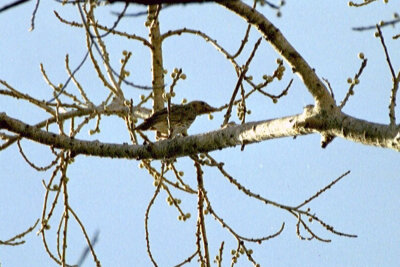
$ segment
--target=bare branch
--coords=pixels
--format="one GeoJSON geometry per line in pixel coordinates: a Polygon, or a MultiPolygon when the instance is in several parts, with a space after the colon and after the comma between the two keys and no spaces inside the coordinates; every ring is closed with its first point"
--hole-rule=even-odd
{"type": "Polygon", "coordinates": [[[400,71],[398,75],[397,76],[392,65],[390,57],[385,43],[384,38],[379,25],[376,25],[377,30],[377,34],[380,39],[385,55],[388,66],[389,67],[392,78],[393,85],[391,93],[389,108],[389,112],[390,124],[393,128],[395,126],[396,122],[395,110],[396,102],[396,97],[398,89],[400,78],[400,71]]]}
{"type": "Polygon", "coordinates": [[[53,167],[57,163],[59,159],[59,155],[57,155],[57,156],[51,163],[46,166],[42,167],[36,166],[33,162],[29,160],[23,151],[20,141],[19,139],[17,142],[17,143],[19,151],[21,155],[25,161],[26,162],[34,169],[38,171],[46,171],[53,167]]]}
{"type": "Polygon", "coordinates": [[[83,233],[85,238],[88,245],[87,249],[83,252],[78,262],[77,266],[81,266],[88,252],[90,251],[93,257],[94,262],[96,262],[96,266],[99,267],[102,265],[98,259],[93,247],[96,244],[99,233],[99,231],[95,231],[97,232],[94,234],[93,240],[90,240],[87,233],[85,228],[83,224],[77,215],[70,206],[69,209],[69,210],[77,222],[81,229],[83,233]]]}
{"type": "Polygon", "coordinates": [[[392,79],[396,79],[396,75],[390,59],[390,57],[385,43],[384,38],[379,25],[376,25],[377,30],[378,32],[378,36],[380,39],[382,46],[383,47],[386,58],[387,63],[389,67],[392,77],[392,79]]]}
{"type": "Polygon", "coordinates": [[[31,29],[30,27],[29,31],[33,31],[35,26],[35,22],[36,16],[39,6],[40,0],[36,0],[36,2],[34,10],[32,13],[31,22],[31,29]]]}
{"type": "Polygon", "coordinates": [[[204,211],[203,209],[204,205],[205,191],[203,183],[203,172],[199,163],[195,160],[194,163],[196,170],[197,174],[198,194],[198,221],[201,233],[201,235],[203,242],[204,254],[205,262],[206,266],[211,266],[210,263],[210,258],[208,245],[208,241],[206,232],[206,228],[204,216],[204,211]]]}
{"type": "Polygon", "coordinates": [[[351,172],[349,171],[346,172],[333,181],[328,185],[319,191],[311,197],[303,202],[303,203],[297,206],[296,209],[298,209],[309,203],[314,199],[316,199],[320,195],[329,189],[340,180],[346,176],[351,172]]]}
{"type": "Polygon", "coordinates": [[[15,1],[9,4],[7,4],[0,8],[0,13],[5,11],[11,8],[17,7],[19,5],[27,2],[31,0],[18,0],[16,1],[15,1]]]}
{"type": "Polygon", "coordinates": [[[161,175],[158,182],[156,189],[147,207],[145,215],[145,233],[147,249],[147,252],[152,262],[155,267],[158,266],[153,257],[151,252],[150,245],[149,234],[148,227],[148,223],[150,210],[156,198],[160,191],[161,187],[163,183],[163,178],[165,165],[163,162],[161,169],[161,175]]]}
{"type": "Polygon", "coordinates": [[[391,92],[389,108],[390,126],[392,126],[392,127],[396,125],[395,108],[396,104],[396,100],[397,92],[399,88],[400,78],[400,70],[399,73],[397,75],[396,79],[393,80],[393,86],[391,92]]]}
{"type": "Polygon", "coordinates": [[[0,245],[8,245],[13,246],[20,245],[24,243],[26,242],[24,240],[20,241],[15,241],[15,240],[23,238],[25,235],[33,231],[34,229],[37,225],[39,221],[39,218],[34,224],[34,225],[30,227],[25,231],[9,239],[4,241],[0,240],[0,245]]]}
{"type": "Polygon", "coordinates": [[[152,75],[153,97],[153,108],[154,112],[160,110],[164,107],[164,101],[162,96],[164,92],[164,72],[162,50],[162,37],[160,33],[160,29],[159,22],[157,18],[157,14],[159,13],[159,9],[153,5],[148,6],[148,23],[150,42],[152,46],[151,53],[152,75]]]}
{"type": "Polygon", "coordinates": [[[255,53],[261,42],[261,37],[255,44],[251,54],[250,55],[245,65],[243,66],[241,71],[237,82],[231,97],[226,113],[224,116],[224,121],[222,125],[223,126],[227,124],[229,120],[233,104],[240,86],[241,86],[243,80],[251,62],[255,54],[255,53]]]}
{"type": "Polygon", "coordinates": [[[340,113],[330,118],[319,115],[307,114],[305,109],[305,113],[281,118],[257,122],[252,122],[241,125],[227,127],[210,133],[185,137],[176,137],[170,140],[164,140],[151,144],[141,145],[113,144],[94,141],[85,141],[44,131],[15,119],[9,117],[4,113],[0,113],[0,129],[5,129],[28,139],[57,148],[68,149],[75,155],[81,154],[106,157],[144,159],[148,158],[159,159],[174,157],[179,157],[196,153],[206,152],[233,146],[254,143],[266,140],[284,137],[303,135],[317,132],[321,132],[368,145],[390,148],[400,152],[400,135],[397,130],[383,124],[373,123],[359,119],[340,113]]]}
{"type": "MultiPolygon", "coordinates": [[[[355,78],[351,79],[349,77],[348,81],[350,84],[350,86],[348,90],[346,95],[338,107],[340,109],[342,109],[346,104],[348,100],[351,95],[354,95],[354,87],[359,84],[359,78],[367,64],[367,59],[363,59],[362,63],[358,72],[354,77],[355,78]]],[[[332,94],[333,96],[333,93],[331,89],[332,94]]],[[[329,86],[329,83],[328,84],[329,86]]]]}
{"type": "Polygon", "coordinates": [[[378,0],[365,0],[361,3],[354,3],[353,1],[349,1],[348,4],[351,8],[353,6],[356,7],[360,7],[368,5],[378,0]]]}
{"type": "MultiPolygon", "coordinates": [[[[400,22],[400,20],[399,18],[388,21],[383,21],[380,23],[380,27],[393,26],[400,22]]],[[[367,26],[353,27],[352,30],[355,31],[361,31],[372,30],[376,29],[376,25],[369,25],[371,26],[367,26]]]]}
{"type": "Polygon", "coordinates": [[[242,41],[241,40],[241,44],[237,51],[234,55],[230,56],[233,59],[239,56],[243,50],[243,49],[245,46],[245,45],[248,41],[248,39],[251,27],[251,24],[249,24],[246,31],[245,35],[242,41]]]}
{"type": "Polygon", "coordinates": [[[233,146],[252,143],[275,138],[308,134],[314,132],[314,130],[308,130],[301,127],[294,127],[295,123],[299,124],[303,118],[303,114],[278,119],[244,124],[240,126],[233,126],[206,134],[184,137],[176,137],[170,140],[163,140],[153,144],[139,145],[117,144],[102,143],[98,141],[85,141],[41,130],[37,127],[31,126],[20,121],[9,117],[4,113],[0,113],[0,129],[6,129],[28,139],[57,148],[69,149],[74,155],[83,154],[87,155],[107,157],[144,159],[148,158],[159,159],[174,157],[179,157],[201,152],[206,152],[233,146]]]}
{"type": "Polygon", "coordinates": [[[183,266],[188,263],[190,263],[193,258],[200,252],[197,251],[195,252],[186,259],[180,263],[176,265],[175,266],[175,267],[179,267],[183,266]]]}
{"type": "Polygon", "coordinates": [[[274,26],[266,17],[256,10],[252,9],[251,7],[240,1],[222,1],[218,3],[239,15],[249,23],[253,25],[275,49],[289,64],[292,68],[300,77],[314,98],[316,107],[317,110],[322,109],[330,110],[336,108],[334,101],[326,87],[316,74],[314,69],[310,67],[305,60],[286,39],[282,34],[279,29],[274,26]]]}

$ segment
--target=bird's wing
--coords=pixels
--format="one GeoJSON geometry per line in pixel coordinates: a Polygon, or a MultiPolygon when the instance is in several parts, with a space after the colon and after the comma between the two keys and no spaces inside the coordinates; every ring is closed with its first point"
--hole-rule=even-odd
{"type": "Polygon", "coordinates": [[[162,121],[165,120],[166,115],[167,113],[167,109],[165,108],[156,112],[151,116],[143,121],[143,123],[142,123],[135,128],[135,129],[140,130],[146,130],[150,129],[153,125],[162,121]]]}

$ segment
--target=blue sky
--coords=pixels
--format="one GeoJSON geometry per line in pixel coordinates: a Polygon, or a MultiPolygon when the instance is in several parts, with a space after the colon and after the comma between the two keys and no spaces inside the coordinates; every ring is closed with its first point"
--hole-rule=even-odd
{"type": "MultiPolygon", "coordinates": [[[[254,251],[254,258],[263,266],[393,266],[400,261],[399,198],[400,187],[398,153],[391,150],[365,146],[337,138],[325,149],[321,149],[318,134],[302,137],[273,140],[247,146],[243,152],[237,147],[210,153],[215,159],[225,162],[225,169],[245,186],[269,199],[288,205],[298,205],[347,170],[352,170],[349,175],[309,205],[316,215],[340,231],[358,235],[356,239],[335,236],[313,223],[311,229],[333,242],[301,241],[296,237],[296,219],[288,213],[247,198],[214,169],[205,168],[204,183],[215,211],[241,235],[255,237],[270,235],[278,230],[284,221],[286,226],[281,235],[261,245],[248,244],[254,251]]],[[[319,75],[330,81],[338,102],[345,96],[348,86],[346,80],[357,72],[361,63],[356,54],[363,51],[369,62],[352,97],[343,111],[350,115],[375,122],[389,123],[388,109],[391,79],[379,40],[373,37],[373,31],[355,32],[350,29],[355,26],[372,25],[381,20],[390,20],[395,9],[395,0],[385,5],[380,1],[363,8],[349,8],[346,1],[288,1],[279,19],[267,6],[259,10],[276,25],[319,75]]],[[[144,214],[155,188],[151,177],[133,160],[116,160],[79,156],[69,170],[69,201],[91,235],[98,229],[101,233],[95,250],[104,266],[149,266],[144,237],[144,214]]],[[[34,2],[0,14],[0,77],[19,90],[45,100],[50,99],[51,91],[41,76],[39,64],[43,62],[47,73],[54,83],[63,83],[67,77],[64,61],[65,55],[69,53],[71,65],[76,66],[85,53],[85,36],[82,30],[61,25],[52,13],[56,9],[64,18],[79,20],[76,8],[59,6],[53,1],[41,1],[34,32],[28,32],[34,2]]],[[[228,101],[237,79],[231,64],[209,44],[197,36],[184,35],[170,38],[163,44],[164,66],[170,73],[174,67],[182,68],[188,78],[177,85],[175,102],[179,103],[183,97],[192,100],[204,100],[214,106],[221,106],[228,101]]],[[[0,239],[4,240],[24,230],[41,216],[44,190],[41,180],[48,181],[52,172],[38,173],[25,164],[15,145],[0,153],[0,239]]],[[[174,192],[175,197],[181,198],[183,211],[192,213],[192,218],[184,223],[177,220],[178,212],[166,204],[166,193],[161,192],[150,214],[150,236],[153,254],[160,266],[171,266],[190,256],[195,250],[196,197],[174,192]]],[[[238,48],[247,26],[243,20],[218,5],[204,4],[168,8],[160,14],[161,32],[185,27],[204,31],[231,52],[238,48]]],[[[267,89],[278,94],[294,78],[289,94],[274,105],[270,99],[255,95],[247,101],[253,113],[246,120],[255,121],[301,113],[304,106],[312,103],[312,99],[299,78],[287,71],[281,83],[274,83],[267,89]]],[[[128,68],[135,83],[151,85],[150,52],[138,42],[109,37],[105,40],[116,70],[124,49],[134,53],[128,68]]],[[[56,266],[45,252],[41,240],[34,232],[25,238],[27,244],[17,247],[0,247],[0,266],[56,266]]],[[[104,117],[101,135],[89,136],[87,127],[77,138],[118,143],[129,142],[129,136],[121,119],[104,117]]],[[[0,100],[0,111],[31,124],[46,118],[45,114],[31,105],[2,96],[0,100]]],[[[235,241],[212,217],[206,217],[211,256],[216,255],[221,242],[225,241],[224,267],[230,263],[230,250],[236,247],[235,241]]],[[[275,59],[279,57],[267,42],[263,42],[249,70],[255,81],[261,81],[262,74],[271,74],[276,66],[275,59]]],[[[93,100],[99,102],[107,94],[88,61],[77,76],[93,100]]],[[[84,247],[84,241],[76,224],[71,222],[67,258],[74,264],[84,247]]],[[[52,161],[50,150],[27,140],[22,145],[27,155],[40,166],[52,161]]],[[[209,121],[206,116],[197,119],[188,132],[194,134],[218,129],[224,114],[216,114],[214,120],[209,121]]],[[[147,30],[144,26],[145,17],[123,19],[119,28],[147,38],[147,30]]],[[[395,69],[399,67],[398,41],[391,40],[391,36],[399,32],[389,26],[383,30],[395,69]]],[[[177,165],[185,173],[184,180],[196,188],[196,178],[192,162],[182,158],[177,165]]],[[[97,17],[101,23],[112,25],[114,18],[109,11],[122,11],[122,5],[100,7],[97,17]]],[[[248,47],[238,61],[243,64],[260,34],[252,28],[248,47]]],[[[48,236],[53,252],[55,247],[54,235],[62,209],[57,209],[48,236]]],[[[138,104],[141,91],[126,87],[124,92],[138,104]]],[[[131,6],[129,12],[144,11],[145,7],[131,6]]],[[[242,256],[237,266],[251,266],[242,256]]],[[[95,266],[88,258],[83,266],[95,266]]],[[[71,83],[69,90],[77,92],[71,83]]],[[[172,83],[168,75],[166,84],[172,83]]],[[[198,266],[194,261],[188,266],[198,266]]],[[[232,119],[239,122],[235,114],[232,119]]]]}

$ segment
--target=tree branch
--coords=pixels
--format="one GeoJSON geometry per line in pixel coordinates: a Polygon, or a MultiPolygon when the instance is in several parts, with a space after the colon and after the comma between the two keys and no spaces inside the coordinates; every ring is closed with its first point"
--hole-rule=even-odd
{"type": "Polygon", "coordinates": [[[168,140],[163,140],[155,143],[143,145],[136,145],[104,143],[97,141],[85,141],[45,131],[8,116],[4,113],[0,113],[0,129],[5,129],[33,141],[56,148],[68,149],[75,155],[80,154],[105,157],[118,158],[143,159],[160,159],[185,156],[193,154],[217,150],[238,145],[255,143],[260,141],[282,137],[302,135],[312,133],[314,130],[309,130],[299,127],[294,127],[295,123],[300,124],[303,120],[303,114],[276,119],[249,123],[241,125],[233,126],[204,134],[195,135],[186,137],[178,137],[168,140]]]}
{"type": "Polygon", "coordinates": [[[275,49],[289,64],[292,68],[300,77],[314,98],[317,111],[318,110],[323,109],[329,111],[336,108],[335,103],[328,90],[323,83],[315,73],[315,70],[309,66],[305,60],[286,39],[282,34],[279,29],[274,26],[265,16],[241,1],[218,1],[219,4],[239,15],[249,23],[254,26],[275,49]]]}
{"type": "Polygon", "coordinates": [[[390,148],[400,152],[400,134],[398,130],[386,125],[374,123],[354,118],[343,113],[339,113],[329,117],[325,117],[313,111],[312,107],[306,107],[305,112],[297,115],[233,126],[207,133],[184,137],[178,137],[149,144],[143,145],[113,144],[96,141],[85,141],[41,130],[40,128],[26,124],[16,119],[9,117],[4,113],[0,113],[0,129],[5,129],[30,140],[56,148],[67,149],[74,155],[82,154],[86,155],[115,158],[144,159],[161,159],[186,156],[193,154],[207,152],[245,144],[250,144],[277,138],[310,134],[318,132],[335,136],[339,136],[352,141],[374,146],[390,148]]]}

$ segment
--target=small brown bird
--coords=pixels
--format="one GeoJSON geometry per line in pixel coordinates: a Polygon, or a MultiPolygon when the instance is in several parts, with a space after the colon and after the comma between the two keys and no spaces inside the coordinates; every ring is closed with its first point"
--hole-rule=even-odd
{"type": "MultiPolygon", "coordinates": [[[[198,115],[210,113],[218,110],[213,107],[202,101],[193,101],[189,103],[182,105],[172,105],[170,109],[170,119],[172,134],[173,137],[179,134],[186,136],[187,134],[187,130],[194,121],[198,115]]],[[[134,129],[143,131],[148,130],[155,130],[161,133],[168,137],[168,123],[167,119],[168,113],[167,108],[165,108],[156,112],[148,118],[144,120],[145,121],[134,129]]]]}

